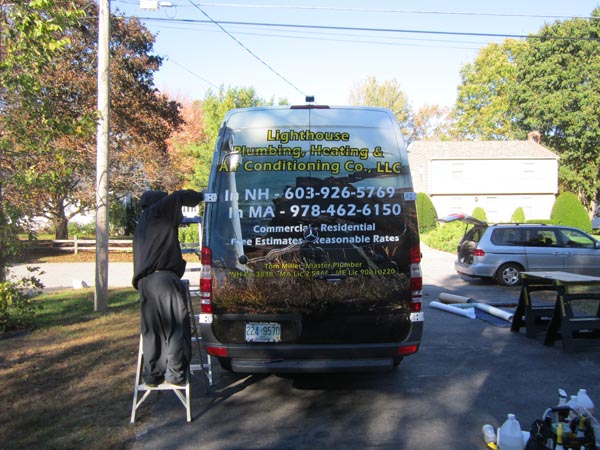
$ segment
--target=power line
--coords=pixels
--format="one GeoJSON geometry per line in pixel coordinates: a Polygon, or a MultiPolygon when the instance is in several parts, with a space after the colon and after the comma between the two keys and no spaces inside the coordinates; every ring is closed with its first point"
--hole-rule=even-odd
{"type": "Polygon", "coordinates": [[[191,0],[188,0],[194,7],[200,11],[203,15],[209,19],[209,21],[217,26],[228,36],[252,56],[285,82],[301,94],[304,95],[306,94],[302,91],[290,81],[277,71],[273,67],[263,60],[223,27],[220,22],[218,22],[213,19],[201,8],[197,5],[191,0]]]}
{"type": "MultiPolygon", "coordinates": [[[[423,47],[428,46],[401,42],[382,42],[373,35],[374,40],[356,39],[359,33],[379,33],[387,33],[386,39],[395,39],[393,34],[405,34],[473,37],[486,38],[547,39],[599,41],[597,38],[529,35],[517,34],[443,31],[416,29],[403,29],[368,27],[357,27],[260,22],[228,21],[215,20],[200,7],[230,7],[314,10],[320,10],[387,13],[444,15],[539,18],[554,19],[598,19],[596,17],[496,13],[486,13],[421,10],[383,9],[342,7],[279,5],[250,5],[230,3],[196,3],[192,0],[188,0],[191,6],[200,11],[208,20],[145,17],[138,17],[139,20],[179,24],[203,24],[214,25],[258,61],[287,84],[303,95],[302,91],[244,44],[235,36],[252,35],[268,37],[293,39],[338,41],[350,43],[423,47]],[[229,31],[223,25],[274,30],[265,33],[242,31],[229,31]],[[307,36],[302,36],[301,33],[311,33],[307,36]],[[344,39],[343,35],[355,38],[344,39]],[[336,37],[314,37],[318,35],[336,37]],[[293,36],[288,33],[298,33],[293,36]]],[[[397,39],[428,42],[439,42],[478,45],[475,41],[461,41],[449,39],[435,39],[399,37],[397,39]]],[[[214,84],[173,60],[170,61],[211,86],[216,87],[214,84]]],[[[444,46],[443,48],[468,49],[460,46],[444,46]]],[[[115,0],[125,3],[131,0],[115,0]]]]}
{"type": "Polygon", "coordinates": [[[177,62],[170,58],[169,57],[169,61],[182,69],[187,72],[203,81],[213,87],[217,89],[219,88],[217,85],[207,80],[201,76],[189,69],[177,62]]]}
{"type": "MultiPolygon", "coordinates": [[[[274,37],[291,39],[329,41],[350,43],[404,46],[432,47],[464,50],[469,49],[475,50],[479,48],[472,46],[487,43],[483,41],[478,42],[474,41],[441,39],[426,38],[420,37],[418,38],[389,36],[384,39],[393,39],[391,41],[360,39],[356,39],[356,34],[349,33],[323,32],[317,34],[310,32],[291,30],[288,32],[297,34],[285,34],[277,33],[274,29],[274,32],[262,33],[247,31],[236,31],[235,35],[244,35],[264,37],[274,37]],[[471,46],[469,47],[462,47],[454,45],[439,45],[442,44],[463,44],[471,46]],[[418,42],[423,42],[426,44],[420,44],[408,43],[405,41],[418,42]],[[308,36],[301,33],[310,33],[308,36]]],[[[177,26],[177,19],[172,27],[162,25],[162,29],[187,30],[188,32],[195,29],[191,27],[181,26],[177,26]]],[[[171,21],[174,19],[143,19],[150,21],[154,20],[167,21],[171,21]]],[[[377,39],[375,35],[366,35],[365,38],[370,38],[377,39]]],[[[210,32],[212,30],[203,30],[210,32]]]]}
{"type": "Polygon", "coordinates": [[[255,55],[221,26],[224,25],[234,25],[251,26],[273,28],[278,27],[283,28],[314,29],[349,31],[395,33],[418,34],[427,34],[453,36],[486,37],[524,39],[546,39],[567,40],[600,41],[600,38],[577,37],[567,36],[528,35],[501,33],[465,32],[412,29],[379,28],[318,25],[294,24],[236,21],[216,21],[212,19],[209,21],[198,19],[166,19],[142,17],[141,20],[154,20],[158,21],[165,20],[175,21],[185,23],[212,23],[218,26],[227,34],[255,57],[272,70],[267,64],[255,55]]]}
{"type": "Polygon", "coordinates": [[[543,15],[533,14],[501,13],[487,13],[463,11],[416,10],[406,10],[390,8],[367,8],[345,7],[317,6],[293,5],[274,5],[258,4],[252,5],[246,4],[224,3],[202,3],[201,6],[216,7],[252,8],[277,9],[325,10],[330,11],[368,12],[385,13],[415,14],[434,15],[453,15],[476,16],[503,17],[538,18],[547,19],[555,19],[553,20],[578,18],[583,19],[599,19],[600,17],[590,16],[543,15]]]}

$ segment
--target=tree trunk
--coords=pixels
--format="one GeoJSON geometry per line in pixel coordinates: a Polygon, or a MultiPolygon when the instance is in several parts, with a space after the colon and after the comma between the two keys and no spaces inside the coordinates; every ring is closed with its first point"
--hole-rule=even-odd
{"type": "Polygon", "coordinates": [[[63,216],[53,219],[53,223],[55,228],[55,239],[68,239],[68,222],[69,222],[67,218],[63,216]]]}
{"type": "Polygon", "coordinates": [[[3,199],[2,192],[2,182],[0,179],[0,283],[6,281],[6,275],[8,262],[7,261],[7,252],[8,236],[7,227],[8,225],[5,219],[3,199]]]}

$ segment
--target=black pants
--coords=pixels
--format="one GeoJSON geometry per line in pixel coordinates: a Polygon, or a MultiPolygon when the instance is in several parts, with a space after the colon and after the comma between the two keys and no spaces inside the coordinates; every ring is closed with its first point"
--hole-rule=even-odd
{"type": "Polygon", "coordinates": [[[143,339],[143,378],[146,383],[158,384],[164,380],[177,384],[184,382],[189,367],[191,355],[191,326],[186,297],[181,281],[177,275],[168,271],[158,271],[141,279],[138,285],[141,304],[141,331],[143,339]]]}

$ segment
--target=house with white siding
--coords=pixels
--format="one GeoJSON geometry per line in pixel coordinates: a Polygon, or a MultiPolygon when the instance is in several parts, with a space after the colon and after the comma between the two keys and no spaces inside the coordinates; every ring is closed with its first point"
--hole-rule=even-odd
{"type": "Polygon", "coordinates": [[[475,207],[484,208],[489,222],[508,222],[518,207],[523,208],[526,220],[534,219],[549,219],[558,191],[558,156],[531,138],[526,141],[424,141],[412,143],[408,149],[409,160],[415,192],[425,192],[431,199],[439,216],[460,212],[471,215],[475,207]]]}

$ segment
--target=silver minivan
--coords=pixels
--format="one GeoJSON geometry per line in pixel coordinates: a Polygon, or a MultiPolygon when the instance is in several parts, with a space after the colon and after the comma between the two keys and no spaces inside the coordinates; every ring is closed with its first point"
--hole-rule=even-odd
{"type": "Polygon", "coordinates": [[[223,367],[235,372],[255,373],[365,371],[390,369],[419,349],[423,324],[421,307],[422,285],[416,203],[407,156],[398,123],[391,110],[377,108],[302,105],[282,107],[261,107],[231,110],[224,119],[215,149],[205,202],[201,286],[201,334],[209,354],[216,356],[223,367]]]}
{"type": "Polygon", "coordinates": [[[444,222],[463,221],[466,225],[465,233],[458,246],[455,268],[459,274],[471,277],[495,279],[500,285],[513,286],[520,284],[520,274],[524,271],[563,271],[595,276],[600,275],[600,242],[583,231],[572,227],[542,224],[497,224],[489,225],[485,222],[464,214],[452,214],[438,220],[444,222]]]}

